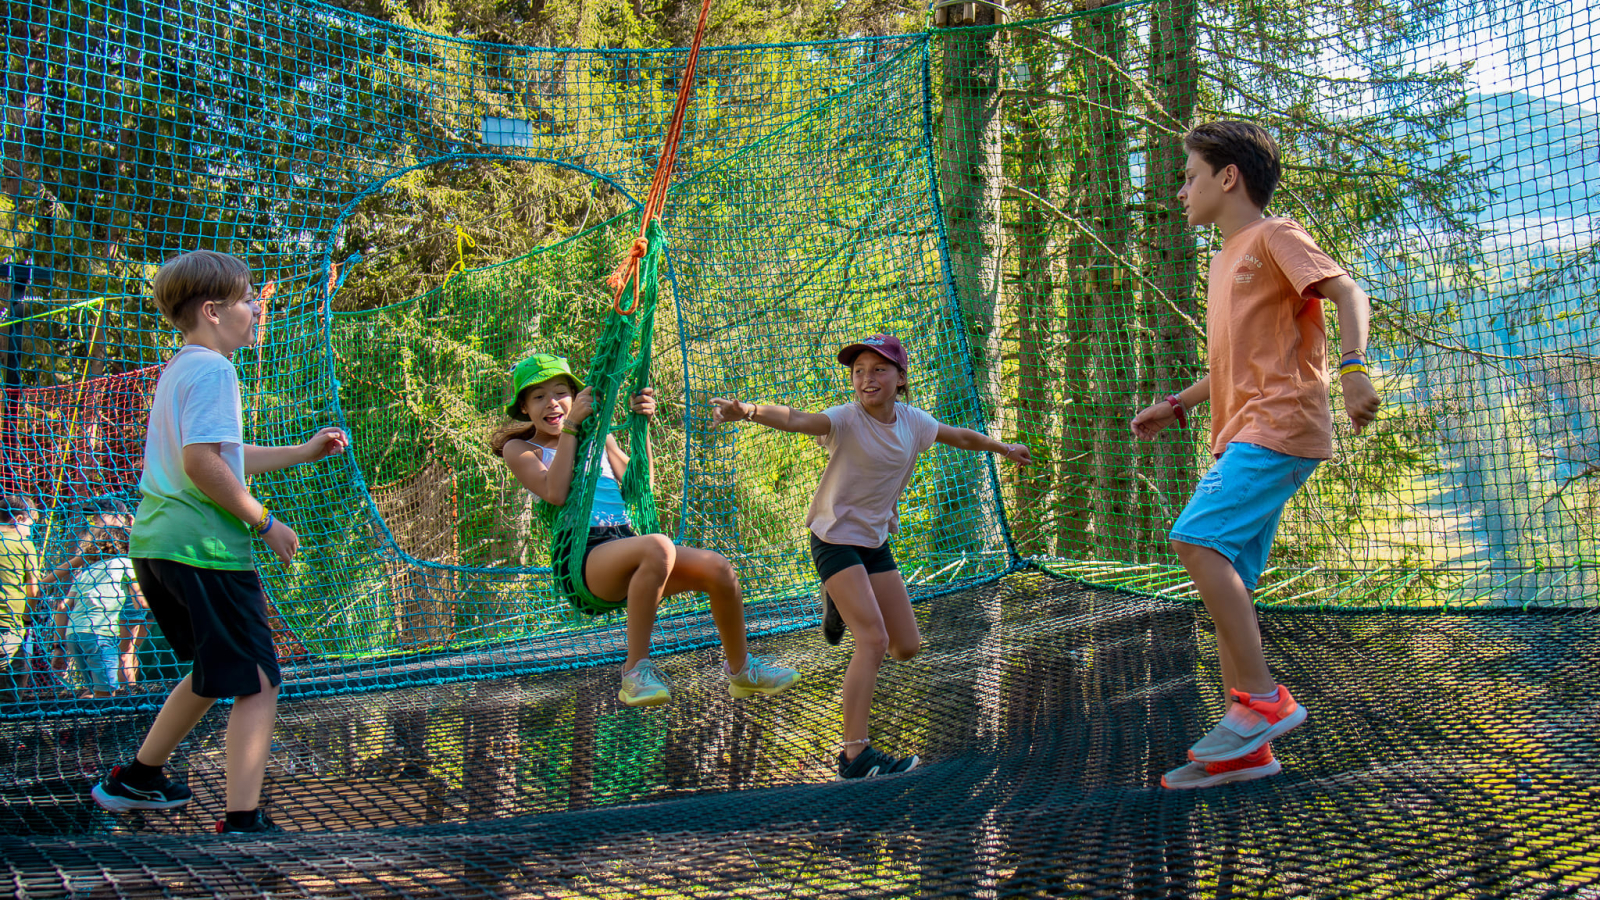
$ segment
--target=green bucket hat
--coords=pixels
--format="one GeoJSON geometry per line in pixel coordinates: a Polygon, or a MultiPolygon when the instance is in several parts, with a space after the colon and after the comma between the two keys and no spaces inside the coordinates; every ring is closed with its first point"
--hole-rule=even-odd
{"type": "Polygon", "coordinates": [[[513,384],[513,398],[507,409],[508,415],[514,420],[529,421],[528,416],[521,408],[520,396],[526,388],[560,377],[569,378],[577,390],[582,390],[585,384],[572,373],[565,358],[548,354],[536,353],[525,358],[516,364],[511,372],[513,384]]]}

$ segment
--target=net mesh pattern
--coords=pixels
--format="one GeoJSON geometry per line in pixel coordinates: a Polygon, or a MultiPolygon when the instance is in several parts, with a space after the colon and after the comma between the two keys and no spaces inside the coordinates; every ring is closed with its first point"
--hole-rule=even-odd
{"type": "Polygon", "coordinates": [[[930,651],[904,664],[888,664],[879,683],[875,743],[889,751],[919,749],[925,764],[905,776],[830,784],[828,731],[849,649],[828,649],[811,630],[757,640],[755,651],[795,662],[806,676],[790,693],[763,701],[730,701],[714,653],[681,653],[661,661],[678,694],[666,710],[620,707],[613,668],[390,691],[384,694],[299,701],[284,707],[265,794],[270,814],[295,832],[268,840],[196,838],[221,812],[222,710],[207,717],[175,763],[198,793],[182,814],[106,815],[86,796],[90,780],[143,733],[148,713],[9,728],[6,772],[22,757],[56,761],[51,770],[5,784],[3,870],[21,896],[153,896],[198,893],[334,896],[514,897],[917,896],[1584,896],[1600,886],[1600,835],[1592,815],[1600,757],[1588,684],[1600,654],[1600,623],[1592,612],[1347,613],[1324,610],[1262,610],[1269,661],[1311,711],[1310,724],[1275,745],[1283,775],[1214,791],[1166,791],[1157,781],[1223,706],[1208,620],[1195,605],[1098,588],[1031,570],[918,605],[930,651]]]}
{"type": "Polygon", "coordinates": [[[156,629],[135,649],[140,673],[113,699],[76,700],[83,676],[53,658],[62,638],[46,608],[33,610],[1,709],[4,860],[23,895],[280,891],[465,896],[1141,894],[1576,894],[1595,891],[1592,704],[1600,455],[1593,285],[1600,178],[1593,12],[1578,5],[1366,4],[1316,10],[1252,4],[1249,14],[1178,0],[1116,4],[1080,14],[888,37],[705,50],[664,221],[668,239],[655,348],[655,492],[667,532],[734,561],[759,649],[803,670],[804,687],[772,703],[725,702],[703,597],[666,602],[655,647],[683,694],[669,713],[641,714],[612,702],[620,622],[576,614],[552,588],[545,528],[484,437],[504,420],[509,364],[533,349],[589,360],[610,302],[602,283],[628,245],[681,74],[683,51],[520,48],[454,39],[310,3],[12,2],[3,53],[0,488],[36,502],[48,602],[63,603],[77,558],[108,554],[106,524],[136,500],[145,414],[160,366],[179,344],[148,298],[150,277],[172,254],[202,246],[245,257],[266,300],[261,346],[237,352],[248,441],[285,444],[337,423],[353,437],[344,458],[253,478],[252,489],[303,538],[296,563],[259,562],[289,686],[269,784],[274,814],[297,830],[409,829],[210,848],[187,836],[218,809],[221,712],[182,751],[200,800],[183,817],[108,820],[85,801],[88,784],[136,743],[163,692],[182,672],[156,629]],[[1220,710],[1210,639],[1165,534],[1209,462],[1205,417],[1148,445],[1129,440],[1130,417],[1205,372],[1205,265],[1219,239],[1187,225],[1178,200],[1188,123],[1232,114],[1263,122],[1283,143],[1286,177],[1269,211],[1295,217],[1374,298],[1370,364],[1387,409],[1363,436],[1336,428],[1334,453],[1287,508],[1258,598],[1276,672],[1313,708],[1314,726],[1283,745],[1284,778],[1197,797],[1152,787],[1220,710]],[[895,551],[925,627],[927,651],[879,684],[876,741],[929,759],[927,770],[850,793],[828,786],[843,660],[810,637],[816,590],[801,523],[825,455],[808,440],[710,423],[713,395],[821,409],[850,399],[837,347],[874,330],[898,333],[911,351],[910,400],[944,422],[1030,445],[1040,465],[1024,470],[942,446],[923,456],[902,502],[895,551]],[[542,205],[581,213],[528,247],[504,243],[526,204],[440,220],[421,237],[386,218],[382,202],[431,179],[466,195],[522,179],[542,205]],[[443,234],[454,252],[416,291],[375,301],[369,287],[408,265],[411,244],[443,234]],[[1516,72],[1512,89],[1487,88],[1470,61],[1516,72]]]}

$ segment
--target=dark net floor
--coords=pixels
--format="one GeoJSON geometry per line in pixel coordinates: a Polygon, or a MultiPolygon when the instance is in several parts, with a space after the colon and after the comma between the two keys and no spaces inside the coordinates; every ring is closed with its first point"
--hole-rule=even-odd
{"type": "Polygon", "coordinates": [[[1091,588],[1032,572],[919,605],[926,653],[908,664],[887,663],[877,691],[874,741],[886,751],[922,753],[926,766],[908,775],[844,784],[829,781],[838,725],[837,694],[850,647],[826,648],[815,629],[756,641],[756,651],[800,667],[805,682],[781,698],[728,699],[714,650],[660,659],[678,694],[673,706],[642,711],[619,706],[614,668],[284,703],[266,793],[272,816],[292,832],[268,841],[207,835],[221,808],[223,716],[215,710],[174,760],[198,797],[183,814],[109,817],[88,799],[93,779],[137,745],[150,714],[0,723],[0,855],[11,890],[20,897],[346,896],[467,897],[784,897],[1341,896],[1470,897],[1600,896],[1600,616],[1593,612],[1437,614],[1262,612],[1270,660],[1311,711],[1310,723],[1274,746],[1285,773],[1267,780],[1197,792],[1165,792],[1157,782],[1222,710],[1208,620],[1194,607],[1091,588]]]}

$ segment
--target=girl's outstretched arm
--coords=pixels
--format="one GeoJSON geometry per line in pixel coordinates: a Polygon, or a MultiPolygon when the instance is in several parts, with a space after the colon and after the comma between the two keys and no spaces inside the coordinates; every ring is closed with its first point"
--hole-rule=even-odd
{"type": "Polygon", "coordinates": [[[828,435],[832,428],[831,420],[824,414],[810,413],[780,405],[762,405],[718,397],[711,400],[715,408],[713,412],[713,422],[717,424],[746,420],[782,431],[822,437],[828,435]]]}
{"type": "Polygon", "coordinates": [[[945,425],[941,423],[936,434],[936,441],[962,450],[996,453],[1018,464],[1027,466],[1033,464],[1031,453],[1025,445],[1002,443],[974,430],[945,425]]]}

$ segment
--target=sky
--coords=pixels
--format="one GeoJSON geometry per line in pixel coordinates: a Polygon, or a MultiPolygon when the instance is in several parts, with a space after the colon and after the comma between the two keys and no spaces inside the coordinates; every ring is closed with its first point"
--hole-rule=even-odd
{"type": "Polygon", "coordinates": [[[1503,23],[1492,28],[1485,26],[1427,44],[1417,49],[1418,60],[1453,63],[1476,60],[1471,77],[1480,93],[1522,92],[1551,101],[1582,106],[1591,112],[1600,112],[1600,51],[1600,6],[1589,6],[1586,0],[1566,0],[1551,14],[1532,16],[1518,22],[1503,23]],[[1519,33],[1525,47],[1518,51],[1519,33]]]}

